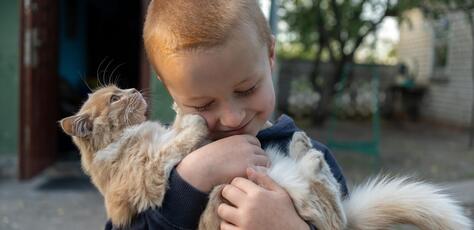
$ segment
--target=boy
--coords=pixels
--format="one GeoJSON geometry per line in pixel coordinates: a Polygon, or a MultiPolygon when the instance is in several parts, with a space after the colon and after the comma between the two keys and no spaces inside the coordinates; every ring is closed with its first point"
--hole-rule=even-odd
{"type": "MultiPolygon", "coordinates": [[[[162,207],[148,210],[136,216],[133,220],[130,229],[196,229],[201,215],[207,203],[208,194],[215,185],[227,184],[221,195],[233,205],[222,204],[218,209],[218,214],[222,220],[221,229],[315,229],[299,217],[287,193],[267,176],[251,168],[267,166],[268,161],[262,149],[271,143],[285,148],[297,128],[289,117],[283,116],[274,124],[270,126],[267,122],[274,108],[275,98],[271,75],[275,59],[274,47],[275,42],[256,0],[155,0],[150,3],[144,27],[144,42],[149,59],[157,74],[182,112],[200,114],[207,122],[213,142],[191,153],[180,162],[172,172],[169,181],[169,188],[165,196],[162,207]]],[[[323,152],[332,172],[341,185],[342,194],[348,194],[344,178],[337,164],[327,148],[313,140],[314,147],[323,152]]],[[[105,229],[113,229],[109,221],[105,229]]]]}

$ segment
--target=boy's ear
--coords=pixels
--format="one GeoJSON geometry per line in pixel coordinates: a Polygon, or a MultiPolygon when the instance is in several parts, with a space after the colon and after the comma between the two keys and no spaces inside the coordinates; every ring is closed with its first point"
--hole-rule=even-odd
{"type": "Polygon", "coordinates": [[[276,54],[275,51],[275,46],[276,40],[274,35],[271,35],[271,43],[269,49],[269,55],[270,65],[272,69],[273,69],[275,62],[275,58],[276,54]]]}
{"type": "Polygon", "coordinates": [[[87,114],[83,114],[79,115],[76,115],[68,117],[65,118],[60,121],[61,126],[65,133],[71,136],[81,137],[85,137],[92,133],[93,126],[92,122],[87,114]]]}
{"type": "Polygon", "coordinates": [[[178,115],[182,115],[182,113],[180,109],[177,105],[175,101],[174,103],[173,101],[172,108],[176,113],[178,115]]]}

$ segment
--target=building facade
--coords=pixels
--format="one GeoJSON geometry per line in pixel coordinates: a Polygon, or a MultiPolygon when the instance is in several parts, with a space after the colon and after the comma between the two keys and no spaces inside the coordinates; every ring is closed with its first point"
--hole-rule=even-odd
{"type": "Polygon", "coordinates": [[[407,64],[409,70],[415,77],[417,84],[427,85],[429,89],[424,99],[421,110],[423,116],[429,119],[464,127],[470,126],[471,106],[473,99],[473,45],[470,26],[463,12],[454,12],[435,20],[426,19],[420,10],[415,9],[407,12],[408,21],[403,22],[400,26],[400,41],[397,49],[400,62],[407,64]]]}

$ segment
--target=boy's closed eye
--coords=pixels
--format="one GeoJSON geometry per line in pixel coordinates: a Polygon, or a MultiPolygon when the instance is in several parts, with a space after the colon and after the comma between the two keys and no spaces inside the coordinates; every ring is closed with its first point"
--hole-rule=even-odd
{"type": "MultiPolygon", "coordinates": [[[[240,97],[244,97],[252,95],[258,88],[258,81],[257,83],[251,86],[251,87],[241,91],[235,91],[235,94],[240,97]]],[[[202,112],[210,110],[213,104],[214,104],[214,100],[209,102],[202,105],[196,106],[187,106],[193,108],[194,110],[198,112],[202,112]]]]}
{"type": "Polygon", "coordinates": [[[246,96],[250,95],[255,92],[257,88],[257,84],[256,84],[251,87],[245,90],[241,91],[236,91],[235,93],[240,96],[246,96]]]}
{"type": "Polygon", "coordinates": [[[212,101],[204,105],[200,106],[190,106],[193,108],[198,112],[201,112],[209,110],[211,106],[214,102],[215,101],[212,101]]]}

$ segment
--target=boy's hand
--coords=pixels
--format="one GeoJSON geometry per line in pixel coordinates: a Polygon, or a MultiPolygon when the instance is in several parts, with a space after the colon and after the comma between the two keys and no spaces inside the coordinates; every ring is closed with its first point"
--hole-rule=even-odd
{"type": "Polygon", "coordinates": [[[222,219],[221,226],[221,230],[248,229],[301,229],[310,230],[309,225],[300,218],[295,209],[291,199],[285,190],[278,185],[268,176],[264,173],[258,172],[250,168],[247,170],[249,180],[244,178],[235,178],[230,185],[226,185],[222,191],[222,196],[230,202],[233,206],[223,203],[218,208],[218,216],[222,219]]]}
{"type": "Polygon", "coordinates": [[[261,148],[260,143],[256,137],[249,135],[235,135],[215,141],[194,151],[184,158],[177,166],[177,171],[184,180],[201,191],[208,192],[216,185],[228,183],[235,177],[246,177],[246,170],[248,167],[267,166],[269,161],[263,150],[261,148]]]}

